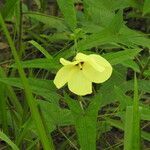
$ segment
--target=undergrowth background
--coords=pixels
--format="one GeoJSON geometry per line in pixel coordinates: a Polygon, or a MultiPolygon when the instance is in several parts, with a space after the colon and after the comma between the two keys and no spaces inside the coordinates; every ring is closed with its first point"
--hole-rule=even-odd
{"type": "Polygon", "coordinates": [[[150,77],[149,58],[150,41],[149,37],[150,31],[150,0],[56,0],[1,0],[0,5],[0,101],[0,149],[27,150],[39,150],[43,149],[48,150],[52,149],[65,150],[79,149],[86,150],[123,150],[148,150],[150,147],[150,100],[149,96],[150,86],[149,75],[150,77]],[[70,60],[76,55],[76,51],[88,54],[95,53],[100,55],[107,59],[113,67],[113,73],[110,79],[105,83],[93,86],[94,93],[81,98],[73,94],[65,87],[58,91],[53,83],[53,80],[56,73],[61,66],[58,60],[62,57],[70,60]],[[79,101],[83,103],[84,111],[80,108],[79,101]]]}

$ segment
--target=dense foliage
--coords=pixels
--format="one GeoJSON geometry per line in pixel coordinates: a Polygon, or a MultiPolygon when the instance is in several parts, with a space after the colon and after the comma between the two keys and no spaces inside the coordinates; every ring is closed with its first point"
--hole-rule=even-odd
{"type": "Polygon", "coordinates": [[[65,150],[73,149],[92,150],[98,149],[107,150],[148,150],[150,146],[150,106],[150,101],[149,97],[150,85],[149,55],[150,43],[149,35],[150,31],[150,0],[52,0],[28,0],[24,1],[18,0],[6,0],[0,2],[0,131],[0,149],[4,149],[23,150],[37,150],[43,149],[48,150],[52,149],[65,150]],[[105,58],[113,66],[113,73],[109,80],[101,84],[93,84],[93,93],[82,97],[74,94],[68,90],[67,86],[58,90],[53,82],[55,76],[57,72],[62,66],[59,61],[60,58],[71,60],[80,52],[86,54],[96,54],[105,58]]]}

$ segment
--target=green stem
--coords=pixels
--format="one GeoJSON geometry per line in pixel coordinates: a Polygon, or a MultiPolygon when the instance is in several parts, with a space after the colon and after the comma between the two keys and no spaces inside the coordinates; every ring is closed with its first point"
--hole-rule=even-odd
{"type": "Polygon", "coordinates": [[[12,40],[8,30],[3,19],[1,13],[0,15],[0,24],[8,41],[9,44],[13,55],[16,62],[18,71],[22,81],[24,88],[27,101],[30,108],[31,113],[36,126],[37,130],[38,133],[42,143],[45,150],[53,150],[54,148],[53,141],[52,143],[52,138],[47,136],[45,129],[42,122],[41,117],[37,108],[36,102],[32,94],[29,83],[28,84],[28,79],[27,79],[24,71],[21,65],[20,60],[18,55],[14,44],[12,40]]]}
{"type": "Polygon", "coordinates": [[[74,41],[75,53],[76,55],[78,52],[78,48],[77,43],[77,39],[75,37],[74,41]]]}
{"type": "MultiPolygon", "coordinates": [[[[5,93],[6,88],[5,84],[2,84],[1,82],[0,91],[0,111],[2,124],[2,128],[4,132],[4,133],[8,135],[8,130],[7,117],[8,119],[7,114],[7,110],[6,106],[7,108],[6,101],[7,101],[5,93]]],[[[2,74],[3,71],[0,67],[0,76],[1,78],[2,74]]]]}
{"type": "Polygon", "coordinates": [[[133,149],[139,150],[141,149],[140,146],[140,140],[141,136],[140,129],[140,119],[139,104],[139,97],[138,90],[138,86],[136,74],[135,72],[134,77],[134,93],[133,108],[133,129],[134,137],[132,137],[133,149]]]}
{"type": "Polygon", "coordinates": [[[79,95],[78,100],[81,108],[84,112],[84,108],[82,102],[83,102],[83,98],[84,97],[80,96],[79,95]]]}
{"type": "Polygon", "coordinates": [[[22,0],[20,0],[19,3],[19,27],[18,40],[18,44],[19,56],[21,59],[23,49],[22,48],[22,33],[23,25],[23,21],[22,8],[22,0]]]}

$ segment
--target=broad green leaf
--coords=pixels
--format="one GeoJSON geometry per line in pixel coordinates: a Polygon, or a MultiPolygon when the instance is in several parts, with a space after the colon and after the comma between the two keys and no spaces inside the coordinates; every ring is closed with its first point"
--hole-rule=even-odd
{"type": "Polygon", "coordinates": [[[139,9],[142,9],[142,1],[134,0],[126,0],[128,4],[132,7],[139,9]]]}
{"type": "Polygon", "coordinates": [[[138,32],[134,30],[129,29],[128,27],[124,26],[125,27],[121,28],[120,33],[118,36],[118,42],[121,41],[119,42],[128,46],[130,45],[135,46],[141,46],[145,47],[150,48],[150,40],[147,35],[146,35],[143,33],[138,32]]]}
{"type": "Polygon", "coordinates": [[[81,20],[80,23],[82,24],[82,28],[84,32],[85,30],[85,33],[96,33],[102,31],[104,28],[102,26],[94,24],[93,23],[89,21],[81,20]]]}
{"type": "Polygon", "coordinates": [[[76,14],[74,4],[74,0],[67,0],[69,1],[63,0],[57,0],[57,2],[61,11],[63,14],[66,22],[71,29],[74,30],[77,26],[76,14]]]}
{"type": "Polygon", "coordinates": [[[124,62],[125,60],[132,59],[142,50],[139,49],[129,49],[125,50],[116,52],[108,53],[104,55],[103,54],[104,58],[105,58],[113,65],[114,65],[124,62]]]}
{"type": "Polygon", "coordinates": [[[128,1],[130,0],[106,0],[104,1],[102,0],[104,5],[107,9],[112,10],[112,11],[126,8],[130,6],[130,5],[128,1]]]}
{"type": "Polygon", "coordinates": [[[83,2],[84,6],[84,10],[86,17],[89,20],[87,21],[91,21],[95,24],[100,25],[104,27],[108,26],[108,25],[111,21],[115,14],[115,13],[105,7],[102,0],[94,0],[96,1],[90,0],[84,0],[83,2]]]}
{"type": "Polygon", "coordinates": [[[144,15],[148,13],[150,13],[150,0],[144,0],[143,12],[143,16],[144,15]]]}
{"type": "Polygon", "coordinates": [[[123,11],[121,10],[119,10],[115,15],[108,26],[108,27],[105,28],[108,29],[111,33],[115,34],[119,32],[123,25],[123,11]]]}
{"type": "Polygon", "coordinates": [[[140,69],[138,65],[134,60],[130,59],[129,59],[127,60],[126,60],[120,63],[124,66],[132,69],[134,70],[134,71],[139,73],[140,71],[140,69]]]}
{"type": "Polygon", "coordinates": [[[44,14],[36,12],[28,12],[24,14],[26,15],[24,16],[27,16],[40,22],[41,22],[46,25],[50,28],[55,28],[59,31],[63,31],[67,30],[67,28],[64,23],[64,21],[60,18],[56,18],[58,17],[51,16],[44,14]]]}
{"type": "Polygon", "coordinates": [[[66,95],[65,99],[69,106],[71,110],[75,123],[75,128],[77,132],[79,143],[81,147],[82,150],[96,150],[96,134],[97,118],[98,112],[101,102],[101,96],[97,97],[94,98],[89,105],[89,107],[85,110],[82,109],[78,103],[79,103],[78,101],[74,101],[74,100],[67,96],[66,95]]]}
{"type": "MultiPolygon", "coordinates": [[[[58,69],[60,66],[59,62],[57,62],[52,59],[51,60],[46,58],[36,58],[38,59],[23,61],[21,61],[21,64],[23,68],[37,68],[50,70],[54,69],[58,69]]],[[[14,64],[10,67],[15,67],[16,69],[16,64],[14,64]]]]}
{"type": "Polygon", "coordinates": [[[19,150],[19,147],[18,149],[17,145],[14,144],[7,135],[0,131],[0,138],[1,140],[6,142],[12,149],[13,150],[19,150]]]}
{"type": "MultiPolygon", "coordinates": [[[[30,78],[28,80],[31,88],[34,94],[44,97],[46,99],[55,103],[57,103],[59,98],[61,97],[57,94],[56,93],[56,89],[53,83],[53,81],[49,80],[36,79],[30,78]]],[[[23,89],[23,86],[20,78],[0,78],[0,82],[16,87],[23,89]]]]}
{"type": "Polygon", "coordinates": [[[82,40],[78,42],[78,47],[79,51],[82,51],[87,50],[93,47],[96,47],[97,46],[106,44],[115,42],[117,41],[117,37],[116,36],[111,34],[107,31],[104,30],[98,33],[95,33],[89,36],[85,39],[82,40]]]}

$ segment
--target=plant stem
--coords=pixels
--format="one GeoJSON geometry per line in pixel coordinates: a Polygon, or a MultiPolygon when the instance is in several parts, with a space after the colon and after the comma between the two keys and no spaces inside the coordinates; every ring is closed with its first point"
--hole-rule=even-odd
{"type": "Polygon", "coordinates": [[[23,26],[23,21],[22,8],[22,0],[20,0],[19,3],[19,26],[18,39],[18,47],[17,47],[19,51],[19,55],[21,59],[22,53],[22,31],[23,27],[22,24],[23,26]]]}
{"type": "Polygon", "coordinates": [[[11,37],[9,32],[6,26],[1,14],[0,15],[0,24],[7,39],[11,49],[13,55],[17,65],[17,68],[19,72],[20,77],[22,81],[24,88],[27,101],[30,108],[31,113],[37,129],[37,131],[39,135],[41,141],[45,150],[53,150],[54,148],[53,141],[52,143],[52,138],[47,136],[45,129],[42,122],[41,117],[38,110],[36,102],[32,94],[29,83],[28,84],[28,79],[27,79],[24,71],[21,65],[19,57],[17,53],[17,51],[11,37]]]}
{"type": "Polygon", "coordinates": [[[81,96],[79,96],[78,99],[81,109],[84,110],[83,103],[82,105],[83,97],[81,96]]]}
{"type": "MultiPolygon", "coordinates": [[[[8,119],[7,114],[7,109],[6,111],[7,107],[6,109],[7,105],[6,104],[7,98],[5,94],[6,87],[4,83],[3,85],[1,82],[0,91],[0,110],[2,125],[2,129],[4,132],[4,133],[8,135],[8,130],[7,117],[8,119]]],[[[2,74],[3,71],[0,66],[0,77],[2,77],[2,76],[3,72],[2,74]]]]}

